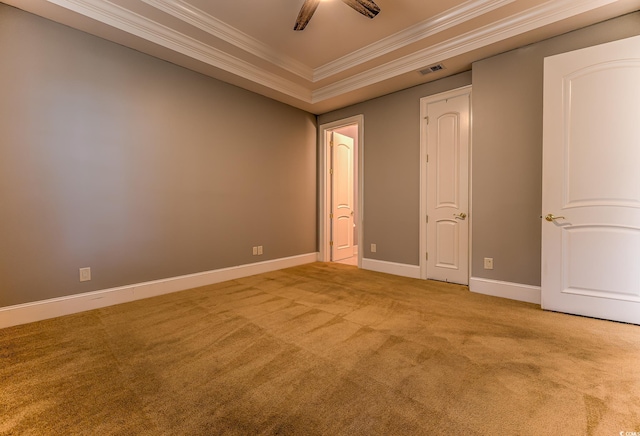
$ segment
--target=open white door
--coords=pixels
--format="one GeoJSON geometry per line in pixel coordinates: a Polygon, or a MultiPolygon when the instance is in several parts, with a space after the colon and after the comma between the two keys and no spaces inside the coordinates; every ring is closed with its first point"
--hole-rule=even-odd
{"type": "Polygon", "coordinates": [[[426,278],[467,285],[469,281],[468,255],[469,239],[469,182],[470,88],[443,94],[440,99],[433,101],[426,101],[426,137],[427,143],[426,190],[427,194],[426,203],[426,278]]]}
{"type": "Polygon", "coordinates": [[[542,230],[542,308],[599,318],[640,324],[640,36],[546,58],[545,61],[542,230]]]}
{"type": "Polygon", "coordinates": [[[331,140],[332,160],[332,214],[331,218],[332,226],[332,261],[342,260],[354,256],[354,207],[353,200],[354,140],[349,137],[333,131],[331,140]]]}

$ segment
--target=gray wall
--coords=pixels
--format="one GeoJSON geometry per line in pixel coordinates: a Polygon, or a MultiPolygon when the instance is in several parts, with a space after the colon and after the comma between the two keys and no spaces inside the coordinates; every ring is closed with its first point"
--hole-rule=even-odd
{"type": "Polygon", "coordinates": [[[323,124],[361,114],[364,114],[364,182],[363,243],[358,245],[365,258],[415,265],[419,265],[419,189],[420,167],[419,163],[420,145],[420,98],[471,84],[471,71],[415,87],[319,116],[318,123],[323,124]],[[371,243],[377,244],[377,253],[371,253],[370,247],[371,243]]]}
{"type": "Polygon", "coordinates": [[[634,13],[483,60],[473,64],[473,138],[472,178],[473,214],[472,276],[538,286],[541,278],[541,226],[540,215],[551,211],[541,211],[543,102],[543,61],[545,57],[640,34],[640,13],[634,13]],[[494,270],[483,270],[483,257],[494,257],[494,270]]]}
{"type": "Polygon", "coordinates": [[[317,251],[316,242],[316,121],[313,115],[10,7],[0,5],[0,307],[317,251]],[[93,281],[79,283],[78,267],[92,267],[93,281]],[[264,256],[252,256],[253,245],[264,245],[264,256]]]}
{"type": "Polygon", "coordinates": [[[365,120],[364,152],[364,242],[362,246],[364,257],[413,265],[419,265],[419,101],[422,97],[457,88],[472,83],[472,111],[473,123],[472,146],[472,276],[537,286],[540,282],[541,215],[543,58],[547,56],[640,34],[640,13],[635,13],[473,63],[472,71],[389,95],[322,115],[318,119],[319,125],[363,113],[365,120]],[[483,257],[494,257],[494,271],[483,270],[483,257]],[[377,243],[377,253],[370,253],[370,243],[377,243]]]}

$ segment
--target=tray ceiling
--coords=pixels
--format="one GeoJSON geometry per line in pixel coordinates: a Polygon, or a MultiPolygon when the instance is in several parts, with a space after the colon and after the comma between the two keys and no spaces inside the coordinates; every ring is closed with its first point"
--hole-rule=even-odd
{"type": "Polygon", "coordinates": [[[339,0],[323,0],[306,29],[295,33],[293,26],[303,0],[216,0],[1,0],[10,5],[132,48],[317,114],[470,69],[473,61],[640,9],[640,0],[438,0],[376,0],[382,11],[373,19],[365,18],[339,0]],[[444,69],[424,75],[420,71],[440,62],[444,69]]]}

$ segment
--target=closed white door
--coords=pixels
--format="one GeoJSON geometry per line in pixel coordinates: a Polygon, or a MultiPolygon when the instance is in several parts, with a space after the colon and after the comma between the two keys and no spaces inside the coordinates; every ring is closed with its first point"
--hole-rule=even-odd
{"type": "Polygon", "coordinates": [[[464,94],[429,103],[427,107],[427,183],[427,241],[426,246],[427,278],[437,280],[468,285],[469,276],[468,269],[468,237],[469,233],[468,208],[469,173],[470,95],[467,90],[464,94]]]}
{"type": "Polygon", "coordinates": [[[354,142],[353,138],[334,132],[331,142],[332,164],[332,251],[332,260],[336,261],[351,258],[354,254],[354,209],[353,200],[354,142]]]}
{"type": "Polygon", "coordinates": [[[559,55],[545,59],[542,231],[542,305],[543,309],[640,324],[640,36],[624,40],[559,55]]]}

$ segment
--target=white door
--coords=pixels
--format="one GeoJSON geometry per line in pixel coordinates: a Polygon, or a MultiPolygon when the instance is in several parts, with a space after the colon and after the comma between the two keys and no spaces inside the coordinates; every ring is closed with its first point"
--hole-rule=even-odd
{"type": "Polygon", "coordinates": [[[333,131],[331,142],[332,164],[332,251],[332,260],[336,261],[349,258],[354,255],[354,248],[353,244],[354,238],[353,176],[354,164],[354,139],[333,131]]]}
{"type": "Polygon", "coordinates": [[[468,285],[468,245],[469,223],[468,218],[469,192],[469,173],[470,95],[467,89],[464,94],[428,103],[427,108],[427,183],[427,205],[426,246],[427,278],[468,285]]]}
{"type": "Polygon", "coordinates": [[[545,59],[543,174],[542,267],[542,307],[546,309],[600,318],[640,324],[640,36],[564,54],[545,59]]]}

